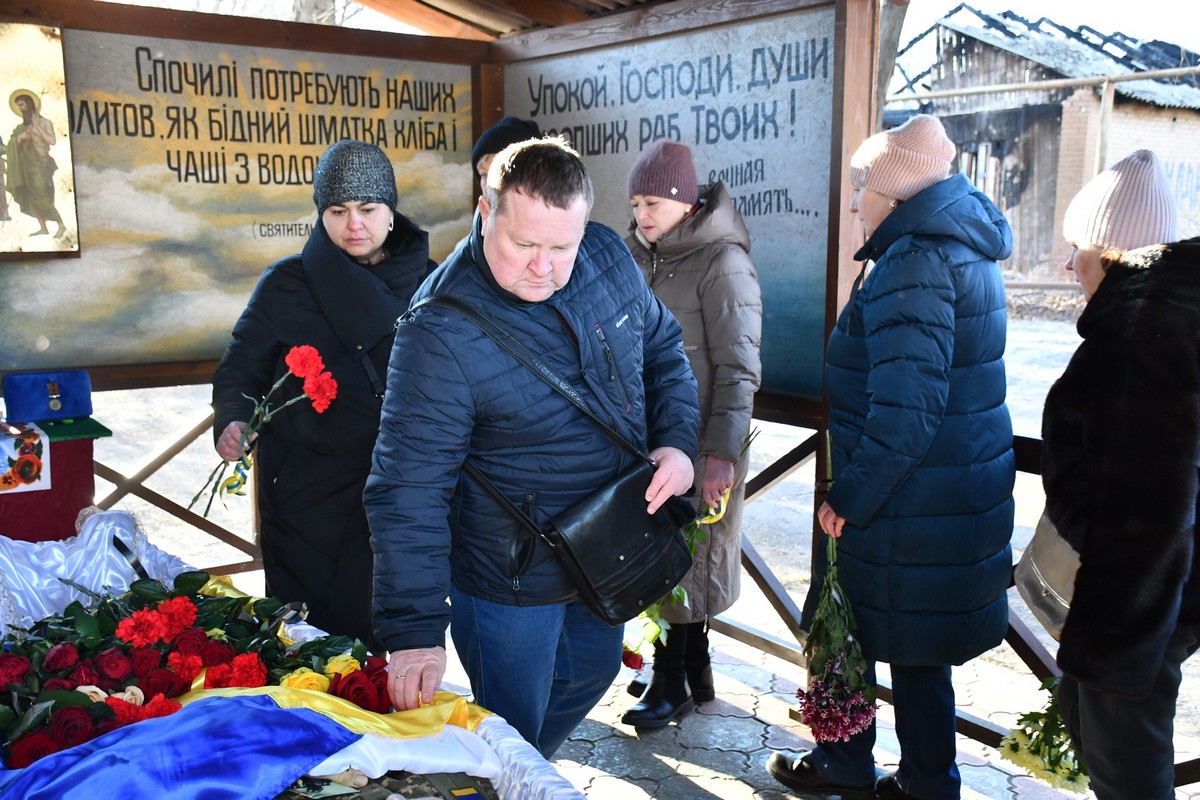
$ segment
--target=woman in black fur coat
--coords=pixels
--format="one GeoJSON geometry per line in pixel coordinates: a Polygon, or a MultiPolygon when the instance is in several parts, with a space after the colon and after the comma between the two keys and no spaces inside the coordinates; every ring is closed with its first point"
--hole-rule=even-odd
{"type": "Polygon", "coordinates": [[[1175,209],[1164,173],[1153,153],[1141,149],[1094,178],[1073,201],[1064,220],[1064,234],[1074,248],[1066,267],[1074,272],[1089,303],[1077,323],[1083,341],[1047,397],[1043,421],[1043,477],[1049,517],[1063,537],[1079,552],[1081,563],[1057,658],[1064,673],[1057,697],[1068,729],[1099,800],[1168,800],[1173,797],[1173,722],[1183,662],[1200,643],[1200,578],[1196,578],[1195,536],[1200,472],[1200,238],[1163,245],[1176,239],[1175,209]]]}

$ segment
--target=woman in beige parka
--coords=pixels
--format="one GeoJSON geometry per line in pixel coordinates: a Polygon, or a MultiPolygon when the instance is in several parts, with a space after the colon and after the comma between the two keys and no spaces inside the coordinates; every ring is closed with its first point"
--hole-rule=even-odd
{"type": "Polygon", "coordinates": [[[660,728],[715,696],[709,656],[707,630],[709,618],[731,607],[740,592],[740,532],[748,457],[744,451],[751,425],[753,398],[761,379],[760,352],[762,309],[757,273],[749,257],[749,234],[722,182],[699,190],[690,148],[678,142],[661,139],[641,154],[630,174],[628,187],[635,220],[626,241],[653,292],[671,311],[683,327],[683,343],[698,384],[701,419],[699,456],[695,464],[697,509],[719,506],[723,494],[730,492],[724,518],[704,528],[706,535],[697,547],[693,568],[682,582],[688,598],[684,605],[663,604],[662,617],[671,624],[665,639],[655,642],[652,680],[637,704],[624,714],[622,722],[641,728],[660,728]]]}

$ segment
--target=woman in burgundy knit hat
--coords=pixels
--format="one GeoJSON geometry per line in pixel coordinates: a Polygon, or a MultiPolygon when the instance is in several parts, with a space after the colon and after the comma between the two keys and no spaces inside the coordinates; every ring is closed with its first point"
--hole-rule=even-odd
{"type": "Polygon", "coordinates": [[[695,703],[714,700],[715,691],[709,657],[708,619],[732,606],[740,591],[740,540],[745,478],[749,459],[744,448],[751,424],[753,397],[761,382],[760,350],[762,310],[757,273],[749,257],[750,241],[746,226],[722,183],[699,189],[690,149],[677,141],[660,140],[644,151],[629,174],[628,189],[635,220],[626,241],[654,294],[670,309],[683,327],[684,347],[697,381],[701,414],[699,457],[694,464],[697,511],[718,506],[726,495],[729,501],[722,519],[705,527],[706,537],[697,545],[693,567],[682,583],[688,598],[682,605],[665,602],[660,612],[671,628],[655,644],[652,681],[647,689],[640,681],[631,684],[630,693],[640,694],[640,700],[621,720],[640,729],[660,727],[693,709],[695,703]]]}

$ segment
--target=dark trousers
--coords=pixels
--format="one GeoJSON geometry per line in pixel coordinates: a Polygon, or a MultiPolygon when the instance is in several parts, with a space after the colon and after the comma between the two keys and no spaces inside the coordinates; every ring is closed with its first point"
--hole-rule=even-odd
{"type": "MultiPolygon", "coordinates": [[[[892,665],[893,703],[901,755],[898,771],[901,786],[910,794],[923,800],[958,800],[960,793],[961,780],[956,762],[955,703],[950,666],[916,667],[892,665]]],[[[849,742],[822,743],[814,750],[814,762],[819,772],[829,780],[849,785],[867,785],[873,782],[875,774],[873,751],[876,739],[876,730],[873,724],[868,730],[851,737],[849,742]]],[[[875,681],[875,668],[873,664],[868,667],[867,679],[875,681]]]]}
{"type": "Polygon", "coordinates": [[[1149,697],[1137,699],[1119,696],[1084,685],[1067,675],[1063,675],[1058,691],[1058,701],[1065,725],[1089,774],[1089,782],[1098,800],[1170,800],[1174,798],[1174,761],[1173,724],[1183,661],[1200,645],[1200,628],[1180,628],[1171,638],[1149,697]]]}

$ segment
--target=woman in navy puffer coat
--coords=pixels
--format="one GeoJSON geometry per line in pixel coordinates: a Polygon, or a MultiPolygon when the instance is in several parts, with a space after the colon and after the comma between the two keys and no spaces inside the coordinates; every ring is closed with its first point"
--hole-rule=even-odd
{"type": "MultiPolygon", "coordinates": [[[[875,262],[843,311],[827,345],[826,372],[834,482],[818,515],[825,533],[838,537],[838,575],[858,622],[857,634],[868,662],[890,663],[901,757],[898,771],[880,779],[876,797],[933,800],[959,797],[960,780],[955,763],[955,711],[950,669],[1001,643],[1006,629],[1015,470],[1010,419],[1005,403],[1005,295],[997,260],[1010,255],[1011,231],[1001,212],[962,176],[946,177],[955,149],[936,118],[918,115],[901,127],[868,139],[851,161],[851,179],[857,189],[853,206],[871,236],[855,260],[875,262]]],[[[815,789],[819,784],[869,792],[874,776],[872,728],[844,742],[825,743],[798,759],[773,758],[772,773],[793,788],[815,789]]],[[[821,581],[815,579],[808,610],[811,615],[821,581]]]]}

